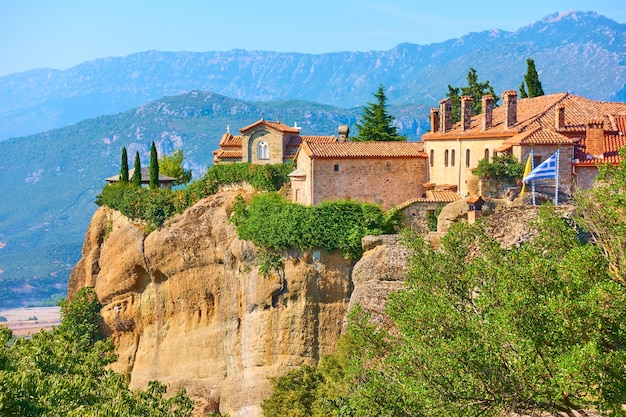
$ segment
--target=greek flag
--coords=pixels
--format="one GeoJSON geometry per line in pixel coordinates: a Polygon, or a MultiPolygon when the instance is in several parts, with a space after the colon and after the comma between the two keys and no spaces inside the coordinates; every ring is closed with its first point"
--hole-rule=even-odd
{"type": "Polygon", "coordinates": [[[549,178],[556,178],[557,172],[556,167],[558,150],[557,152],[544,161],[532,170],[528,175],[523,178],[523,184],[533,180],[549,178]]]}

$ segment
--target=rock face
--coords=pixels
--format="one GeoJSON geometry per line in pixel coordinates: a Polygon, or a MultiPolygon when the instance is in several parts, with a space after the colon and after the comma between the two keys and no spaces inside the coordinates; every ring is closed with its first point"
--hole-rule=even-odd
{"type": "Polygon", "coordinates": [[[256,249],[251,243],[239,240],[234,229],[227,221],[232,203],[239,191],[223,191],[198,203],[160,229],[145,236],[143,229],[116,212],[101,207],[94,215],[85,239],[82,258],[71,273],[68,297],[82,287],[93,287],[103,305],[102,313],[108,331],[114,339],[119,357],[113,368],[130,375],[132,387],[145,388],[150,380],[156,379],[166,383],[175,391],[184,387],[197,403],[197,412],[201,415],[218,411],[235,416],[262,416],[260,404],[272,391],[268,377],[280,375],[299,365],[317,363],[321,355],[332,351],[340,333],[353,288],[351,279],[352,261],[343,259],[340,252],[313,251],[309,253],[293,251],[288,256],[281,271],[269,277],[262,277],[258,272],[256,249]]]}

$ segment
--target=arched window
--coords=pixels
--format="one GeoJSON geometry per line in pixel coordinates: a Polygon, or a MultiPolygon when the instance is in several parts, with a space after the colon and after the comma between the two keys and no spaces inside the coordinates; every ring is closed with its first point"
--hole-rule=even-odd
{"type": "Polygon", "coordinates": [[[391,162],[387,162],[386,165],[387,171],[390,172],[392,171],[392,166],[391,162]]]}
{"type": "Polygon", "coordinates": [[[485,149],[484,154],[484,159],[486,159],[488,163],[489,162],[490,154],[490,153],[489,149],[485,149]]]}
{"type": "Polygon", "coordinates": [[[447,168],[449,161],[449,150],[445,150],[444,157],[444,164],[447,168]]]}
{"type": "Polygon", "coordinates": [[[258,159],[261,160],[265,160],[269,159],[269,147],[267,142],[265,141],[260,141],[257,146],[258,155],[258,159]]]}
{"type": "Polygon", "coordinates": [[[466,167],[470,168],[470,149],[466,149],[465,159],[466,165],[466,167]]]}
{"type": "Polygon", "coordinates": [[[453,150],[455,149],[451,150],[451,166],[455,166],[455,150],[453,150]]]}
{"type": "Polygon", "coordinates": [[[431,149],[430,152],[430,166],[432,167],[434,163],[434,150],[431,149]]]}

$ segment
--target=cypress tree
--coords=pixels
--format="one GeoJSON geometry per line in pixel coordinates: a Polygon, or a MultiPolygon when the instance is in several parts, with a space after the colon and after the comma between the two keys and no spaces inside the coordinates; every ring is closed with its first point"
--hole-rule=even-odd
{"type": "Polygon", "coordinates": [[[520,93],[520,98],[528,98],[528,95],[525,89],[525,85],[524,82],[522,82],[519,89],[520,93]]]}
{"type": "Polygon", "coordinates": [[[141,187],[141,165],[140,160],[139,153],[137,150],[136,153],[134,163],[134,172],[131,180],[132,184],[138,186],[136,187],[141,187]]]}
{"type": "Polygon", "coordinates": [[[129,169],[128,164],[127,151],[125,147],[122,148],[121,165],[119,181],[121,183],[128,183],[129,181],[129,169]]]}
{"type": "Polygon", "coordinates": [[[377,103],[368,103],[368,106],[364,108],[361,118],[362,124],[357,123],[358,135],[352,139],[358,141],[405,141],[407,137],[398,133],[396,128],[393,124],[394,116],[387,114],[386,103],[386,98],[383,85],[380,84],[377,91],[374,95],[377,99],[377,103]]]}
{"type": "Polygon", "coordinates": [[[150,163],[149,167],[150,171],[150,176],[149,189],[159,189],[159,172],[158,157],[157,152],[154,141],[153,141],[151,145],[150,156],[150,163]]]}
{"type": "Polygon", "coordinates": [[[528,97],[535,97],[542,96],[545,94],[544,92],[536,70],[534,60],[530,57],[527,61],[527,72],[524,77],[526,85],[528,89],[528,97]]]}

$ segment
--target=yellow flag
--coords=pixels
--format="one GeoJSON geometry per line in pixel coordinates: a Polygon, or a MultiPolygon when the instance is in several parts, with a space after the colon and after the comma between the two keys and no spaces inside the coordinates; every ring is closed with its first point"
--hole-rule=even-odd
{"type": "MultiPolygon", "coordinates": [[[[529,155],[526,163],[524,172],[523,177],[524,178],[528,176],[530,174],[531,170],[531,156],[529,155]]],[[[522,189],[520,193],[520,197],[524,197],[523,196],[525,192],[526,183],[523,183],[522,189]]]]}

